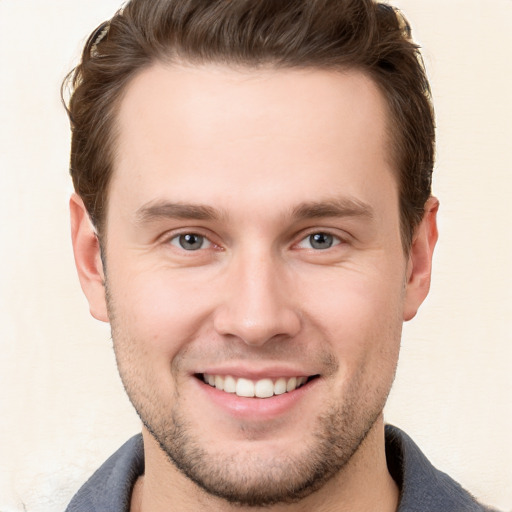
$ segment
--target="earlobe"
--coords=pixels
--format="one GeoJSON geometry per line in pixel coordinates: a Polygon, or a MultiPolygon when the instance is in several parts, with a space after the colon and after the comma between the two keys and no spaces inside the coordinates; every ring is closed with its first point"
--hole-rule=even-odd
{"type": "Polygon", "coordinates": [[[89,303],[90,311],[93,317],[104,322],[109,322],[107,311],[104,281],[104,272],[101,257],[99,241],[84,204],[82,200],[77,194],[73,194],[70,199],[70,208],[71,230],[72,242],[76,267],[82,289],[89,303]]]}
{"type": "Polygon", "coordinates": [[[437,214],[439,206],[439,202],[435,197],[431,196],[426,203],[422,220],[415,230],[408,260],[406,290],[404,305],[404,321],[408,321],[414,317],[429,291],[431,278],[432,262],[433,252],[438,238],[437,221],[437,214]]]}

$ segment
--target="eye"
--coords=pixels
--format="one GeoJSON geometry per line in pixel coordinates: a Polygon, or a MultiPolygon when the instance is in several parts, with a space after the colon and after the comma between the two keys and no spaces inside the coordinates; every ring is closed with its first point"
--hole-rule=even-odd
{"type": "Polygon", "coordinates": [[[184,233],[174,237],[170,240],[170,244],[187,251],[195,251],[208,248],[212,246],[211,242],[203,236],[195,233],[184,233]]]}
{"type": "Polygon", "coordinates": [[[298,245],[301,248],[307,249],[324,250],[329,249],[332,247],[341,243],[341,240],[337,237],[328,233],[322,232],[318,232],[311,234],[302,240],[298,245]]]}

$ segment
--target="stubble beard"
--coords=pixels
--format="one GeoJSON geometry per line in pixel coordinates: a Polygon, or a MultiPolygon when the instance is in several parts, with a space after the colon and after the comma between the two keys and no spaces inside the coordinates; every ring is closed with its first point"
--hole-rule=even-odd
{"type": "Polygon", "coordinates": [[[372,403],[372,407],[368,408],[368,403],[356,400],[349,389],[349,397],[341,404],[331,404],[324,408],[325,413],[319,416],[309,434],[298,450],[296,445],[292,446],[293,453],[281,453],[277,456],[262,456],[256,448],[247,454],[235,449],[230,453],[208,451],[207,444],[180,405],[179,394],[175,392],[174,405],[170,413],[155,396],[149,402],[130,375],[120,369],[120,374],[126,391],[144,426],[156,441],[171,463],[183,474],[209,495],[214,496],[234,505],[249,507],[265,507],[273,505],[297,503],[322,488],[330,479],[344,471],[381,415],[387,396],[385,391],[380,394],[380,400],[372,403]]]}
{"type": "Polygon", "coordinates": [[[355,376],[340,402],[334,402],[324,407],[324,413],[318,416],[315,428],[311,430],[308,441],[304,442],[300,452],[283,455],[278,458],[263,457],[254,450],[252,454],[242,454],[234,449],[233,454],[210,453],[198,434],[196,429],[181,409],[178,390],[179,386],[175,387],[174,405],[170,413],[146,380],[141,387],[140,372],[135,372],[137,357],[134,347],[138,344],[118,328],[110,297],[107,293],[114,348],[119,372],[126,392],[143,424],[159,445],[171,463],[182,473],[208,494],[222,499],[231,504],[248,507],[266,507],[271,505],[296,503],[317,491],[346,468],[382,414],[394,377],[371,389],[365,389],[365,378],[361,373],[355,376]],[[126,347],[133,352],[126,357],[126,347]]]}
{"type": "Polygon", "coordinates": [[[173,410],[170,421],[163,423],[153,422],[142,406],[137,411],[145,426],[174,466],[207,493],[222,499],[232,504],[247,507],[264,507],[279,504],[290,504],[298,502],[320,489],[333,477],[343,471],[381,415],[382,407],[367,415],[359,425],[349,424],[355,418],[350,409],[357,404],[350,404],[351,408],[339,406],[319,418],[312,439],[300,453],[282,456],[278,459],[263,458],[256,453],[244,454],[237,452],[231,455],[209,453],[194,433],[194,428],[183,416],[177,407],[173,410]]]}

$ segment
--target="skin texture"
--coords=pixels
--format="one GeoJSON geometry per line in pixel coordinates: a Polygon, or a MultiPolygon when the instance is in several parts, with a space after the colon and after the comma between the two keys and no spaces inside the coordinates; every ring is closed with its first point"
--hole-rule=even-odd
{"type": "Polygon", "coordinates": [[[198,67],[157,65],[141,73],[129,86],[119,111],[117,159],[110,187],[103,268],[97,240],[79,197],[71,199],[72,230],[77,268],[94,317],[111,323],[118,368],[128,394],[144,424],[146,471],[135,490],[131,510],[193,510],[206,505],[213,510],[258,509],[266,505],[272,510],[396,510],[398,492],[385,464],[382,411],[394,377],[403,321],[412,318],[429,290],[432,251],[437,238],[436,222],[437,200],[430,198],[409,254],[403,252],[400,235],[397,187],[387,139],[387,111],[377,86],[359,72],[336,73],[318,70],[243,70],[211,65],[198,67]],[[304,388],[272,399],[240,398],[213,389],[197,377],[205,372],[254,379],[285,376],[316,376],[304,388]],[[322,249],[313,248],[311,236],[320,232],[331,237],[322,249]],[[196,234],[197,251],[180,246],[185,234],[196,234]]]}

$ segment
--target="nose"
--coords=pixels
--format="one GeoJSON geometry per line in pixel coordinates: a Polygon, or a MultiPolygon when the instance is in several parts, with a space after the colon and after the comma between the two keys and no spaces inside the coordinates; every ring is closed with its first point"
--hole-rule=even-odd
{"type": "Polygon", "coordinates": [[[277,259],[267,254],[260,254],[252,253],[233,258],[227,273],[224,299],[215,312],[214,327],[219,334],[238,338],[248,345],[255,346],[262,346],[271,340],[293,337],[298,333],[301,327],[301,321],[299,313],[293,306],[293,293],[291,289],[291,279],[277,259]]]}

